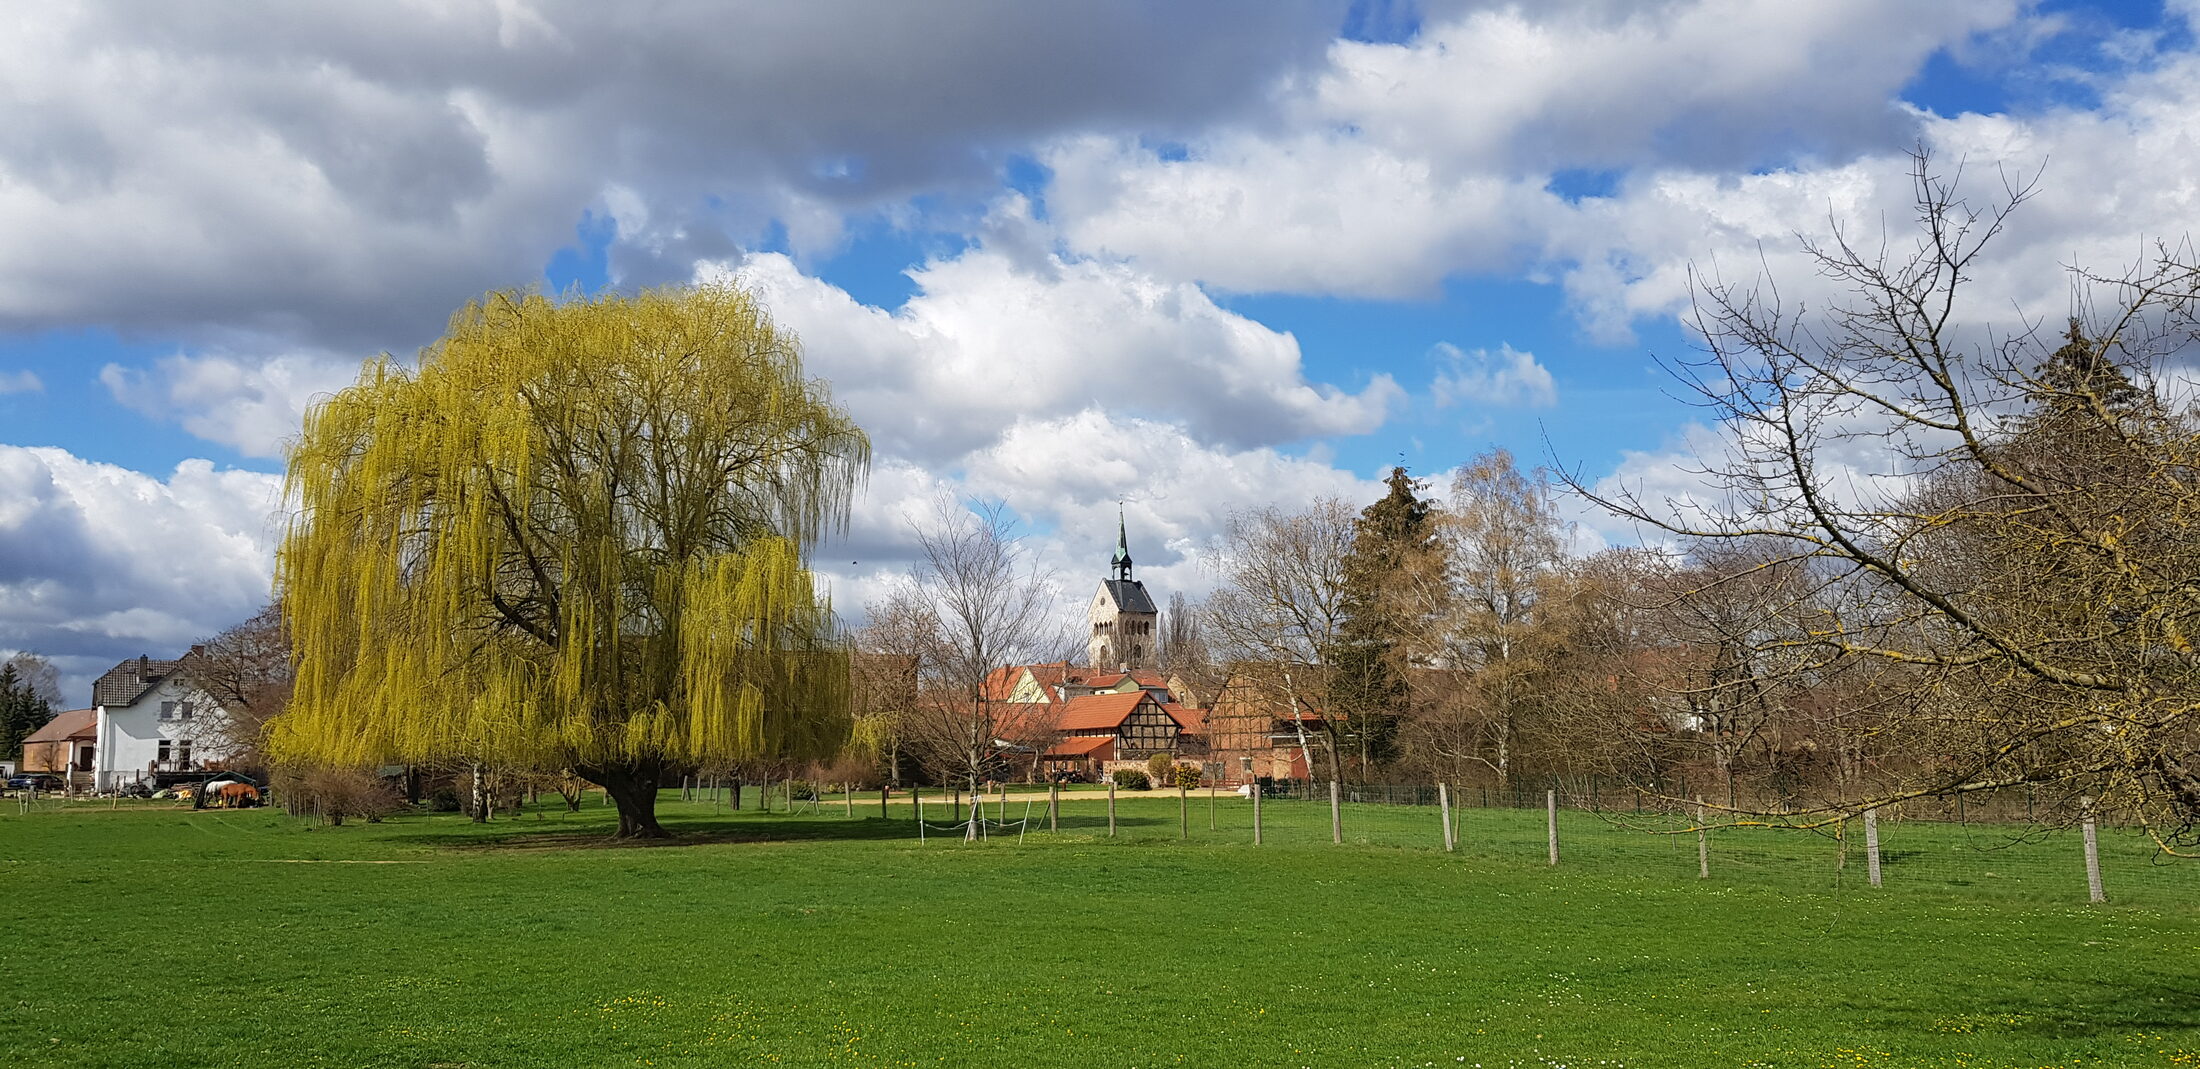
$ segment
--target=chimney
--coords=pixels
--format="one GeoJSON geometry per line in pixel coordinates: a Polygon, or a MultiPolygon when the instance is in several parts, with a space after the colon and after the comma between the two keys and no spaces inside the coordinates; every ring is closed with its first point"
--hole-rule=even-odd
{"type": "Polygon", "coordinates": [[[190,648],[189,655],[196,657],[203,657],[205,648],[203,644],[193,644],[190,648]]]}

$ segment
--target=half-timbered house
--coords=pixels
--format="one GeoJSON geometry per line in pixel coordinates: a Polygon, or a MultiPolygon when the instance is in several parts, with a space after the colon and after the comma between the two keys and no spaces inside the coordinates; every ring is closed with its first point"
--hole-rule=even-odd
{"type": "Polygon", "coordinates": [[[1155,754],[1168,754],[1177,759],[1196,758],[1204,751],[1203,722],[1195,711],[1158,701],[1151,692],[1142,687],[1125,692],[1092,694],[1071,699],[1063,705],[1055,726],[1059,737],[1042,758],[1052,773],[1073,772],[1096,778],[1113,765],[1143,763],[1155,754]]]}

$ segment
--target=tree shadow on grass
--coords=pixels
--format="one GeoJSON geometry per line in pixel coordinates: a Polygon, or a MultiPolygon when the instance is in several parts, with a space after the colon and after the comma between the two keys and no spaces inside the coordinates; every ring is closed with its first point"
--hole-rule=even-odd
{"type": "Polygon", "coordinates": [[[508,832],[471,824],[443,831],[425,832],[399,838],[409,844],[458,851],[562,850],[569,849],[652,849],[717,845],[841,841],[915,840],[918,832],[912,819],[870,819],[840,820],[800,816],[758,816],[741,818],[671,819],[663,824],[672,837],[659,839],[621,839],[613,837],[615,816],[579,825],[566,820],[550,827],[532,828],[515,823],[508,832]]]}
{"type": "Polygon", "coordinates": [[[2034,1036],[2042,1039],[2075,1040],[2200,1027],[2200,994],[2190,984],[2162,976],[2133,976],[2127,971],[2113,977],[2062,977],[2050,984],[2014,982],[1975,989],[1962,995],[1937,1000],[1929,1008],[1898,1000],[1851,997],[1842,1001],[1862,1017],[1909,1022],[1917,1030],[1940,1030],[1952,1021],[1964,1030],[2034,1036]]]}
{"type": "MultiPolygon", "coordinates": [[[[679,814],[663,820],[670,839],[615,839],[616,816],[605,810],[599,820],[565,813],[555,825],[537,826],[515,821],[503,825],[451,824],[392,838],[411,845],[461,852],[574,850],[579,849],[654,849],[720,845],[845,841],[919,840],[918,828],[913,815],[848,819],[808,815],[752,814],[693,817],[679,814]]],[[[1119,838],[1146,841],[1175,840],[1178,824],[1175,819],[1125,815],[1117,820],[1119,838]]],[[[1105,816],[1063,815],[1058,833],[1106,838],[1107,822],[1105,816]]],[[[927,838],[959,841],[962,831],[951,828],[943,813],[928,814],[927,838]]],[[[1012,811],[1008,826],[991,825],[988,839],[1015,839],[1023,815],[1012,811]]],[[[1032,836],[1049,833],[1043,811],[1031,814],[1023,830],[1032,836]]],[[[989,808],[988,821],[999,816],[989,808]]]]}

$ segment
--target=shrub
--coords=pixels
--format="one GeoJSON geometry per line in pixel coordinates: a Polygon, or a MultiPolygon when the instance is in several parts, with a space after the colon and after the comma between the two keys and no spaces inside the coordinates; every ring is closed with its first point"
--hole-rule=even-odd
{"type": "Polygon", "coordinates": [[[1173,770],[1174,783],[1184,789],[1196,788],[1201,782],[1203,771],[1201,767],[1193,764],[1177,764],[1173,770]]]}
{"type": "Polygon", "coordinates": [[[1116,768],[1111,775],[1116,785],[1125,789],[1142,790],[1150,789],[1151,779],[1146,771],[1133,768],[1116,768]]]}
{"type": "Polygon", "coordinates": [[[432,812],[447,813],[460,811],[461,803],[455,788],[447,784],[434,788],[425,799],[425,807],[432,812]]]}
{"type": "Polygon", "coordinates": [[[1165,753],[1156,753],[1147,758],[1147,770],[1152,782],[1165,784],[1170,782],[1175,765],[1174,755],[1165,753]]]}
{"type": "Polygon", "coordinates": [[[309,766],[284,766],[275,770],[272,785],[288,811],[294,815],[316,814],[332,826],[339,826],[349,817],[358,816],[372,822],[408,808],[402,794],[391,784],[367,770],[313,765],[309,766]]]}

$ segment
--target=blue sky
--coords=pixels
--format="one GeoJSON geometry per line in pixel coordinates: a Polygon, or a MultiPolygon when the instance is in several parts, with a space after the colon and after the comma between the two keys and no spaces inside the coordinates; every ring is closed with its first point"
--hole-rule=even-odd
{"type": "MultiPolygon", "coordinates": [[[[946,4],[926,10],[848,0],[789,9],[673,3],[635,21],[616,7],[548,2],[367,14],[283,5],[90,5],[22,14],[0,57],[0,215],[15,238],[0,256],[0,648],[55,655],[74,689],[119,657],[167,654],[247,614],[263,599],[280,521],[281,444],[306,406],[379,351],[413,354],[469,296],[505,286],[592,290],[729,278],[761,292],[881,447],[832,575],[842,608],[855,611],[906,566],[909,523],[937,496],[999,499],[1031,522],[1037,548],[1073,589],[1105,565],[1116,500],[1125,501],[1143,570],[1162,590],[1204,590],[1203,551],[1232,510],[1335,496],[1364,500],[1397,461],[1434,480],[1491,446],[1600,479],[1683,493],[1695,417],[1656,362],[1687,355],[1688,271],[1771,277],[1818,298],[1796,237],[1903,215],[1908,149],[1963,163],[1981,197],[1999,188],[1988,176],[2045,168],[2041,192],[1981,283],[1980,317],[2059,316],[2071,298],[2060,264],[2121,262],[2148,236],[2189,235],[2200,211],[2180,189],[2200,86],[2189,9],[2180,4],[1735,0],[1169,4],[946,4]]],[[[1584,549],[1631,537],[1583,508],[1584,549]]]]}

